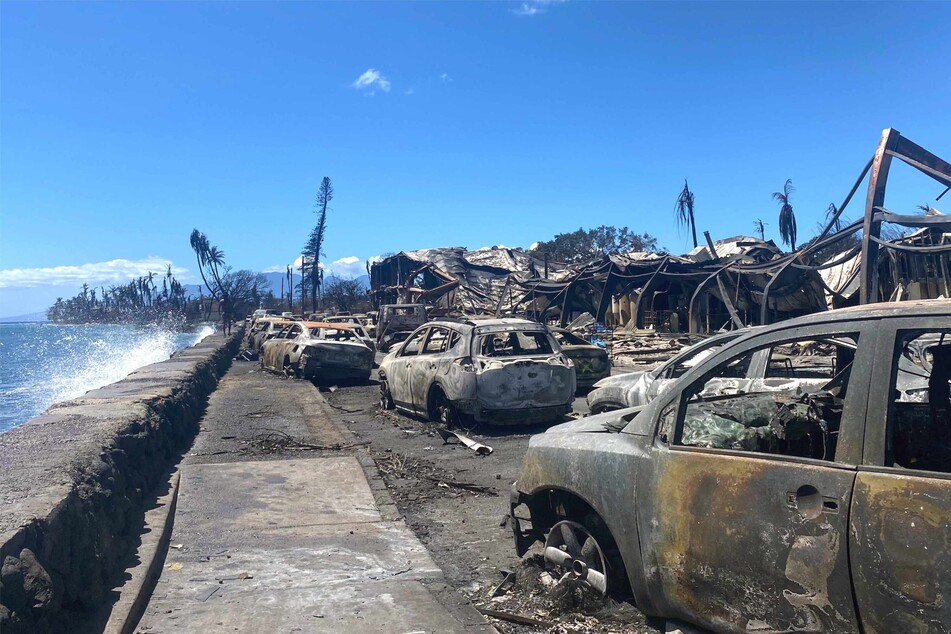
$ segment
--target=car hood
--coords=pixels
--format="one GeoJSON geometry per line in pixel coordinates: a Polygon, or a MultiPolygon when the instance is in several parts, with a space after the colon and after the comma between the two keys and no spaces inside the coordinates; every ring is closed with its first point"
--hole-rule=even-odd
{"type": "Polygon", "coordinates": [[[602,433],[619,433],[628,425],[630,421],[644,407],[638,407],[612,411],[597,415],[590,416],[554,426],[545,431],[544,434],[602,433]]]}
{"type": "Polygon", "coordinates": [[[609,387],[625,387],[634,384],[639,378],[648,373],[645,371],[637,371],[628,373],[612,375],[604,378],[600,380],[593,385],[594,388],[609,387]]]}

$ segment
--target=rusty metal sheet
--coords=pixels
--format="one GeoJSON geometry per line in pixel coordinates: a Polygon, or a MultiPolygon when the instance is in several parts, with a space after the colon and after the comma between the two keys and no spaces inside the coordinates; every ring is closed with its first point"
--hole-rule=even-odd
{"type": "Polygon", "coordinates": [[[827,466],[810,462],[691,450],[654,450],[654,459],[639,470],[639,524],[645,561],[664,613],[724,632],[858,632],[849,576],[847,540],[847,513],[855,471],[831,463],[827,466]]]}
{"type": "Polygon", "coordinates": [[[907,472],[883,472],[863,471],[858,474],[852,501],[850,541],[851,567],[859,613],[866,632],[885,634],[895,632],[951,632],[951,493],[951,479],[907,472]]]}

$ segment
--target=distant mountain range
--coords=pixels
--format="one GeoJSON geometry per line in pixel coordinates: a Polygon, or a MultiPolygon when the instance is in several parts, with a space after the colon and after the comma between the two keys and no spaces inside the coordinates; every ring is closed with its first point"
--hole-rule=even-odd
{"type": "MultiPolygon", "coordinates": [[[[262,294],[266,294],[268,289],[277,297],[281,296],[282,288],[286,287],[286,273],[275,272],[273,273],[263,273],[267,281],[268,287],[261,289],[262,294]]],[[[207,294],[207,290],[203,285],[193,284],[183,285],[187,296],[192,297],[199,297],[199,288],[203,293],[207,294]]],[[[365,289],[369,289],[369,275],[363,275],[353,279],[357,279],[365,289]]],[[[329,276],[324,279],[325,287],[339,277],[336,276],[329,276]]],[[[300,283],[300,275],[295,273],[293,279],[293,283],[295,287],[300,283]]],[[[295,295],[298,293],[295,289],[295,295]]]]}
{"type": "Polygon", "coordinates": [[[45,311],[38,312],[25,314],[0,318],[0,323],[29,322],[48,322],[47,316],[45,311]]]}

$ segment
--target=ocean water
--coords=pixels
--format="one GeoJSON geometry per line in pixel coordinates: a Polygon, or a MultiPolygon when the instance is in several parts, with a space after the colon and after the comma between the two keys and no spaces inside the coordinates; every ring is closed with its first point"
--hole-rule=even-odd
{"type": "Polygon", "coordinates": [[[120,380],[136,369],[169,358],[174,351],[196,344],[215,330],[210,326],[203,326],[192,332],[176,332],[154,327],[118,325],[59,325],[44,323],[1,323],[0,328],[0,433],[25,422],[41,413],[54,403],[80,396],[88,391],[120,380]]]}

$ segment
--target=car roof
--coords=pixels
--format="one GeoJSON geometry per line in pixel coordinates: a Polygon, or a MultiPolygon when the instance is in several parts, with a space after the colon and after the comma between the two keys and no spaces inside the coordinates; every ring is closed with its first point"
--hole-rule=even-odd
{"type": "Polygon", "coordinates": [[[544,325],[530,320],[518,318],[497,318],[493,319],[478,320],[471,323],[478,328],[484,327],[503,326],[523,326],[544,327],[544,325]]]}
{"type": "Polygon", "coordinates": [[[323,328],[337,330],[353,330],[360,325],[358,324],[347,323],[339,322],[331,323],[327,322],[309,321],[305,321],[301,322],[297,322],[309,328],[323,328]]]}
{"type": "Polygon", "coordinates": [[[840,321],[867,320],[921,316],[939,316],[946,315],[951,317],[951,299],[931,299],[909,301],[876,303],[838,309],[816,313],[781,321],[765,326],[761,326],[750,329],[750,333],[766,333],[793,327],[832,323],[840,321]]]}

